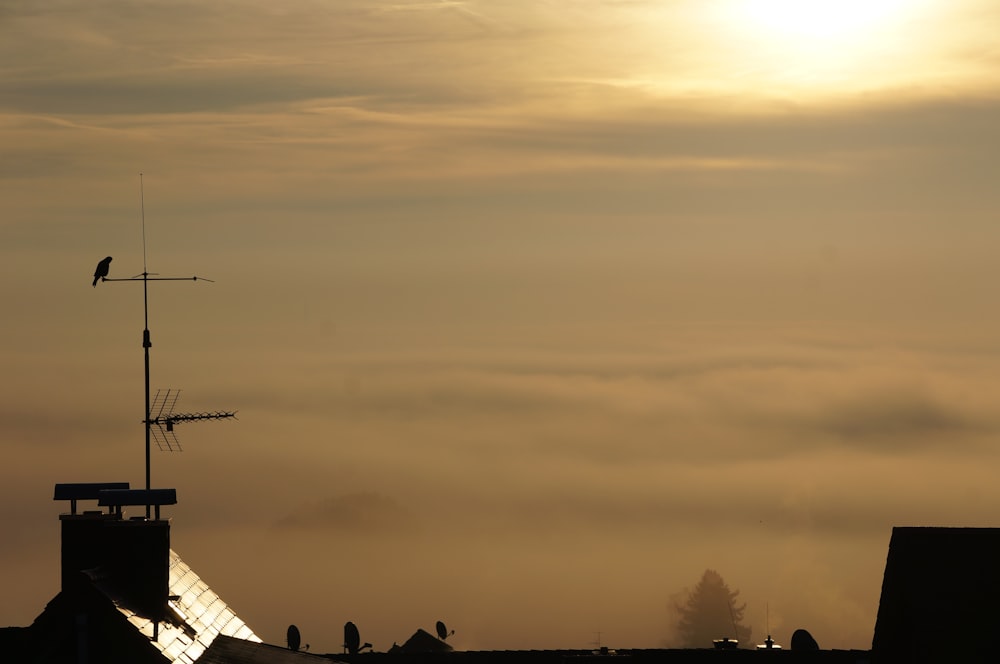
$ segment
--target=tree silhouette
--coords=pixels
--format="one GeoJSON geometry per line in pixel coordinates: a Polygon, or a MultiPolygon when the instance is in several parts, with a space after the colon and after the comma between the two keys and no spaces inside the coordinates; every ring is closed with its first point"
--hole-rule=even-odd
{"type": "Polygon", "coordinates": [[[743,647],[750,647],[752,635],[751,628],[741,625],[746,605],[736,606],[735,600],[739,594],[739,590],[731,591],[719,573],[707,568],[694,590],[689,593],[686,603],[675,605],[680,615],[677,626],[682,646],[690,648],[711,648],[714,640],[725,638],[737,639],[743,647]]]}

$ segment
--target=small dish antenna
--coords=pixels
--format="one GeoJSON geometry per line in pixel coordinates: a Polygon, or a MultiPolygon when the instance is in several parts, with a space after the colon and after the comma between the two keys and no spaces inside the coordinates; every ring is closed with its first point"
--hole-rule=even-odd
{"type": "Polygon", "coordinates": [[[360,635],[357,627],[353,622],[349,621],[344,625],[344,642],[343,646],[346,654],[358,654],[363,650],[372,648],[372,644],[367,642],[361,645],[360,635]]]}
{"type": "Polygon", "coordinates": [[[297,651],[300,649],[301,641],[301,636],[299,630],[295,624],[291,624],[287,629],[286,639],[289,651],[297,651]]]}
{"type": "Polygon", "coordinates": [[[449,636],[454,634],[454,630],[449,632],[444,622],[440,620],[436,622],[436,629],[437,635],[440,640],[445,641],[449,636]]]}

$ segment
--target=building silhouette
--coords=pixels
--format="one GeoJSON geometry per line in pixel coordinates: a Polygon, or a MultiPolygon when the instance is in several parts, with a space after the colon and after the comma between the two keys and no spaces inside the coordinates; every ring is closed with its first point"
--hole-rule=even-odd
{"type": "Polygon", "coordinates": [[[1000,528],[893,528],[871,650],[823,650],[801,629],[789,648],[625,649],[458,651],[441,638],[419,628],[410,638],[384,652],[316,654],[264,643],[208,585],[170,547],[170,519],[161,517],[161,509],[177,502],[175,489],[137,490],[122,482],[55,485],[54,498],[70,508],[59,516],[61,531],[61,588],[30,626],[0,628],[0,662],[35,664],[289,664],[338,661],[347,664],[595,664],[610,657],[629,659],[628,664],[660,664],[776,658],[784,662],[823,662],[834,664],[959,661],[966,662],[999,662],[993,637],[1000,622],[1000,568],[1000,528]],[[152,516],[128,517],[128,507],[144,507],[152,516]]]}
{"type": "MultiPolygon", "coordinates": [[[[61,515],[61,589],[29,628],[6,631],[0,661],[112,664],[147,664],[241,661],[239,654],[251,649],[265,649],[259,638],[197,574],[170,548],[170,520],[161,517],[161,507],[177,503],[174,489],[133,490],[124,482],[55,485],[54,500],[69,502],[69,512],[61,515]],[[154,517],[127,518],[126,508],[136,506],[153,509],[154,517]]],[[[287,661],[271,658],[253,661],[287,661]]]]}

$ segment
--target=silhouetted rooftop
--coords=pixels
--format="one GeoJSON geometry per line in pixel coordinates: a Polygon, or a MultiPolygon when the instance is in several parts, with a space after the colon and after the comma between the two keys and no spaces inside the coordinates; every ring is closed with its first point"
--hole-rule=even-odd
{"type": "Polygon", "coordinates": [[[897,527],[892,530],[873,640],[873,657],[878,661],[960,661],[971,662],[1000,661],[995,639],[1000,623],[1000,528],[897,527]]]}
{"type": "Polygon", "coordinates": [[[453,651],[453,647],[422,629],[418,629],[402,646],[395,645],[390,649],[389,653],[404,653],[408,654],[425,653],[448,653],[453,651]]]}
{"type": "Polygon", "coordinates": [[[169,619],[158,624],[131,606],[125,590],[116,586],[116,576],[97,569],[79,573],[88,583],[75,584],[56,595],[27,631],[27,638],[35,661],[75,661],[76,653],[82,646],[94,662],[165,663],[179,662],[188,664],[199,659],[219,636],[227,636],[259,643],[259,639],[172,549],[169,560],[169,619]],[[81,646],[80,638],[85,632],[86,640],[81,646]]]}
{"type": "Polygon", "coordinates": [[[870,653],[866,650],[829,650],[809,651],[740,649],[724,650],[706,649],[617,649],[604,654],[590,650],[559,649],[545,650],[460,651],[429,653],[407,653],[399,651],[385,653],[369,652],[352,655],[336,655],[336,659],[351,664],[615,664],[669,664],[691,662],[729,662],[735,659],[752,662],[773,661],[793,663],[860,664],[870,662],[870,653]]]}
{"type": "Polygon", "coordinates": [[[329,657],[307,653],[302,651],[294,652],[286,648],[220,635],[214,641],[204,655],[197,660],[198,664],[305,664],[331,661],[329,657]]]}

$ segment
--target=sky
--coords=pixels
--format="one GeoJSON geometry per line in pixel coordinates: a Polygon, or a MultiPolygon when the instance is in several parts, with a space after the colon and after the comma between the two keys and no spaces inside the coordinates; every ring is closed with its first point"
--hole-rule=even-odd
{"type": "Polygon", "coordinates": [[[755,641],[807,628],[823,648],[870,648],[891,528],[898,525],[999,526],[1000,347],[997,156],[1000,152],[1000,7],[990,0],[882,0],[800,3],[777,0],[451,0],[125,1],[6,0],[0,7],[0,360],[5,379],[0,386],[1,625],[29,625],[59,589],[59,521],[51,488],[58,482],[144,481],[142,295],[138,283],[91,283],[95,264],[110,254],[112,278],[149,273],[214,280],[149,283],[151,389],[182,389],[177,411],[238,410],[237,421],[178,424],[182,452],[153,452],[152,485],[177,488],[179,504],[169,508],[173,547],[263,640],[280,645],[293,622],[313,652],[339,652],[345,621],[380,651],[443,619],[456,649],[646,648],[676,645],[676,605],[710,567],[739,591],[755,641]]]}

